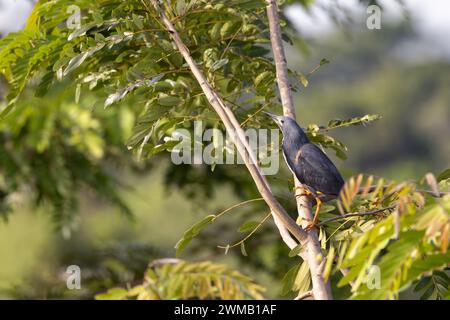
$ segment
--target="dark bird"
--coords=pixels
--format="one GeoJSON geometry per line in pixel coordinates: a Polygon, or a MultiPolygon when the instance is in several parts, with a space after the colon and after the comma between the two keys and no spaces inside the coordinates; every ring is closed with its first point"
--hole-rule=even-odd
{"type": "Polygon", "coordinates": [[[316,200],[316,211],[312,223],[306,228],[309,230],[313,228],[317,222],[318,216],[323,199],[334,198],[338,196],[340,191],[344,184],[343,178],[333,163],[319,147],[311,143],[303,130],[294,119],[284,116],[279,116],[266,112],[279,127],[283,135],[282,144],[283,155],[288,167],[307,190],[303,195],[313,196],[316,200]]]}

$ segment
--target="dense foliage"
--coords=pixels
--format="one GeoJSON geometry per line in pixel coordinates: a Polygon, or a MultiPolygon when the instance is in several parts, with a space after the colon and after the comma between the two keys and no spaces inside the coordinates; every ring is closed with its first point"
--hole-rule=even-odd
{"type": "Polygon", "coordinates": [[[144,282],[128,290],[117,288],[110,289],[107,293],[97,295],[96,298],[102,300],[110,300],[134,298],[140,300],[163,300],[186,299],[219,299],[228,300],[249,298],[254,299],[263,299],[262,293],[264,288],[254,283],[250,278],[228,268],[224,265],[209,262],[189,263],[179,260],[168,261],[162,260],[152,262],[152,263],[146,271],[144,282]]]}
{"type": "Polygon", "coordinates": [[[16,203],[29,197],[39,204],[49,204],[52,208],[53,219],[57,228],[63,230],[68,235],[76,220],[78,192],[84,189],[86,195],[92,193],[120,207],[125,214],[131,215],[129,208],[123,201],[117,189],[118,183],[117,176],[114,172],[125,164],[136,166],[135,161],[127,153],[123,143],[131,131],[134,121],[134,114],[128,107],[108,113],[102,110],[92,111],[89,106],[89,97],[77,104],[72,99],[68,100],[61,88],[57,88],[50,96],[48,100],[29,97],[18,103],[8,117],[0,122],[0,165],[1,169],[0,184],[3,199],[0,214],[6,219],[16,203]]]}

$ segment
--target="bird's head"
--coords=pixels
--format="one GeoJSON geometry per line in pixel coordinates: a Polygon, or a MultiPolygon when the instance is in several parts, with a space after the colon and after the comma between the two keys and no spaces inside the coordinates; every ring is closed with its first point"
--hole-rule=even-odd
{"type": "Polygon", "coordinates": [[[285,116],[281,116],[273,114],[268,112],[263,112],[267,115],[275,122],[282,132],[284,137],[296,140],[303,144],[308,142],[308,139],[302,128],[301,128],[293,118],[285,116]]]}
{"type": "Polygon", "coordinates": [[[280,116],[267,112],[263,112],[272,119],[277,125],[281,130],[283,133],[285,128],[286,129],[294,124],[298,126],[295,121],[295,120],[289,117],[284,116],[280,116]]]}

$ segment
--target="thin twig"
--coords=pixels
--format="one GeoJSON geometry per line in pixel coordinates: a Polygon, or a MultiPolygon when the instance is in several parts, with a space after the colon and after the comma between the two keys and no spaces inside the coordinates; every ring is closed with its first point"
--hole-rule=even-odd
{"type": "MultiPolygon", "coordinates": [[[[423,189],[417,189],[413,190],[419,193],[426,194],[436,198],[441,198],[447,194],[449,193],[444,192],[440,192],[436,193],[435,191],[423,189]]],[[[377,187],[377,185],[371,185],[365,192],[368,193],[373,192],[377,187]]],[[[358,194],[360,194],[364,192],[364,189],[365,188],[361,188],[358,190],[358,194]]],[[[390,186],[388,185],[383,185],[382,187],[384,191],[385,190],[390,186]]],[[[389,194],[389,196],[391,195],[393,194],[389,194]]]]}
{"type": "Polygon", "coordinates": [[[317,227],[321,226],[334,221],[345,219],[353,217],[358,217],[374,215],[378,214],[384,211],[389,210],[395,209],[395,205],[387,207],[378,209],[373,211],[367,212],[363,212],[347,214],[327,219],[321,222],[316,224],[317,227]]]}
{"type": "Polygon", "coordinates": [[[240,245],[249,239],[255,232],[259,230],[262,225],[267,221],[272,214],[273,213],[270,213],[266,215],[258,224],[248,235],[239,241],[231,245],[223,246],[218,246],[218,248],[224,249],[228,249],[236,247],[240,245]]]}
{"type": "Polygon", "coordinates": [[[223,59],[224,58],[226,53],[230,47],[231,45],[231,44],[236,37],[238,35],[242,28],[242,26],[238,28],[238,29],[228,43],[221,55],[219,60],[223,59]]]}
{"type": "Polygon", "coordinates": [[[236,208],[246,204],[258,201],[261,201],[265,199],[261,198],[254,198],[256,199],[252,199],[241,202],[230,207],[224,210],[218,214],[216,216],[214,219],[215,220],[217,219],[226,213],[236,208]]]}
{"type": "Polygon", "coordinates": [[[308,292],[301,293],[293,300],[303,300],[310,297],[313,297],[313,292],[311,291],[306,291],[308,292]]]}
{"type": "Polygon", "coordinates": [[[449,193],[444,192],[440,192],[436,193],[434,191],[421,189],[418,189],[414,191],[416,191],[420,193],[422,193],[430,195],[433,197],[437,198],[441,198],[448,194],[449,193]]]}
{"type": "Polygon", "coordinates": [[[259,109],[249,116],[248,117],[248,118],[241,123],[241,126],[243,126],[259,113],[263,111],[269,103],[267,103],[265,104],[259,108],[259,109]]]}

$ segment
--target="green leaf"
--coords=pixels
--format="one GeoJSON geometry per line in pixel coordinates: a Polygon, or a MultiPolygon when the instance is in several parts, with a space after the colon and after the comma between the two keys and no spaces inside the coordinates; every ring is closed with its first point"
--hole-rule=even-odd
{"type": "Polygon", "coordinates": [[[199,222],[193,225],[190,230],[194,236],[198,235],[206,226],[213,222],[216,217],[215,215],[209,215],[199,222]]]}
{"type": "Polygon", "coordinates": [[[328,135],[323,134],[313,131],[314,132],[308,131],[307,132],[308,138],[314,143],[319,145],[326,149],[331,149],[335,151],[337,157],[344,160],[347,158],[345,151],[347,150],[346,146],[343,143],[336,139],[328,135]]]}
{"type": "Polygon", "coordinates": [[[433,286],[430,286],[424,293],[421,297],[420,299],[423,300],[428,300],[431,296],[433,294],[434,290],[433,286]]]}
{"type": "Polygon", "coordinates": [[[448,295],[450,292],[450,277],[443,271],[433,271],[430,276],[422,277],[415,287],[413,292],[418,292],[422,291],[423,292],[420,298],[422,300],[426,300],[432,297],[435,299],[447,299],[448,295]]]}
{"type": "Polygon", "coordinates": [[[221,59],[215,62],[211,65],[210,70],[214,72],[214,71],[218,70],[227,64],[229,60],[227,59],[221,59]]]}
{"type": "Polygon", "coordinates": [[[429,286],[430,285],[430,281],[431,279],[427,277],[428,278],[424,278],[420,279],[420,280],[414,288],[413,291],[415,292],[423,290],[424,288],[429,286]]]}
{"type": "Polygon", "coordinates": [[[142,19],[141,17],[135,14],[132,14],[133,23],[139,28],[137,29],[143,29],[144,27],[144,23],[143,25],[142,19]]]}
{"type": "Polygon", "coordinates": [[[407,262],[418,245],[424,234],[424,232],[411,230],[400,234],[400,239],[388,248],[389,252],[382,257],[378,265],[380,271],[381,281],[380,285],[381,287],[374,290],[366,286],[360,286],[360,290],[355,293],[353,297],[355,299],[362,299],[375,300],[393,298],[398,292],[400,284],[398,280],[409,268],[407,262]]]}
{"type": "Polygon", "coordinates": [[[322,58],[320,62],[320,66],[330,63],[330,61],[328,59],[324,58],[322,58]]]}
{"type": "Polygon", "coordinates": [[[323,213],[327,213],[332,212],[337,208],[335,207],[336,206],[330,205],[324,204],[326,205],[322,205],[320,212],[323,213]]]}
{"type": "Polygon", "coordinates": [[[234,0],[230,2],[233,3],[231,4],[238,6],[243,9],[250,10],[254,10],[265,6],[265,1],[263,0],[234,0]]]}
{"type": "Polygon", "coordinates": [[[259,224],[259,222],[255,221],[248,221],[250,222],[246,222],[239,227],[238,231],[242,233],[254,230],[259,224]]]}
{"type": "Polygon", "coordinates": [[[295,282],[295,280],[301,265],[297,264],[288,271],[284,276],[281,282],[282,282],[282,286],[281,295],[285,296],[286,295],[291,291],[295,282]]]}
{"type": "Polygon", "coordinates": [[[342,120],[338,119],[332,120],[329,121],[326,127],[322,126],[318,128],[319,130],[326,131],[338,128],[345,127],[353,125],[357,126],[358,125],[366,125],[370,123],[381,119],[381,116],[376,114],[368,114],[361,117],[355,117],[348,119],[342,120]]]}
{"type": "Polygon", "coordinates": [[[123,99],[131,92],[138,88],[143,86],[147,86],[149,87],[157,83],[163,76],[164,75],[160,74],[148,80],[138,80],[134,82],[129,84],[124,88],[119,89],[119,90],[114,93],[110,94],[105,101],[104,106],[106,108],[111,105],[123,99]]]}
{"type": "Polygon", "coordinates": [[[288,255],[290,257],[294,257],[299,255],[302,250],[303,246],[302,244],[299,244],[291,250],[290,251],[288,255]]]}
{"type": "Polygon", "coordinates": [[[4,109],[0,111],[0,120],[4,119],[14,107],[14,103],[9,103],[4,109]]]}
{"type": "Polygon", "coordinates": [[[213,222],[216,217],[215,215],[210,215],[195,224],[184,233],[183,237],[179,240],[175,246],[176,252],[176,256],[179,256],[184,250],[186,246],[190,243],[192,239],[198,235],[205,227],[213,222]]]}
{"type": "Polygon", "coordinates": [[[389,241],[393,235],[393,215],[388,218],[381,221],[373,227],[370,231],[363,233],[358,237],[354,238],[346,252],[345,258],[342,260],[341,267],[350,269],[348,273],[338,282],[338,287],[341,287],[349,283],[354,279],[353,290],[357,290],[366,277],[366,271],[370,268],[380,252],[388,245],[389,241]]]}
{"type": "Polygon", "coordinates": [[[254,96],[242,102],[243,107],[244,106],[246,105],[250,105],[252,106],[256,104],[264,104],[262,103],[266,102],[266,98],[263,96],[254,96]]]}
{"type": "Polygon", "coordinates": [[[299,293],[303,293],[309,290],[311,283],[311,279],[309,267],[307,261],[302,261],[301,265],[295,278],[294,283],[292,287],[292,291],[298,291],[299,293]]]}
{"type": "Polygon", "coordinates": [[[238,27],[239,27],[239,21],[231,21],[233,20],[225,22],[221,28],[220,33],[221,37],[224,38],[230,36],[231,36],[236,32],[238,27]]]}
{"type": "Polygon", "coordinates": [[[445,170],[438,175],[437,180],[439,182],[443,180],[450,179],[450,169],[447,169],[445,170]]]}
{"type": "Polygon", "coordinates": [[[245,244],[243,241],[240,246],[241,252],[243,256],[248,256],[245,246],[245,244]]]}
{"type": "Polygon", "coordinates": [[[158,103],[163,106],[173,106],[177,105],[182,101],[179,97],[171,96],[163,96],[158,99],[158,103]]]}
{"type": "MultiPolygon", "coordinates": [[[[222,264],[214,263],[209,261],[193,262],[180,261],[175,263],[165,263],[164,260],[155,260],[146,271],[144,279],[142,283],[127,290],[127,298],[146,300],[178,300],[205,299],[220,300],[263,299],[264,288],[256,283],[249,277],[222,264]]],[[[108,293],[97,296],[101,298],[109,299],[108,293]]],[[[118,296],[124,292],[117,292],[118,296]]]]}
{"type": "Polygon", "coordinates": [[[329,249],[326,260],[326,264],[323,272],[323,276],[326,282],[327,280],[328,282],[329,276],[330,276],[334,260],[335,254],[335,250],[334,246],[331,246],[329,249]]]}
{"type": "Polygon", "coordinates": [[[217,41],[219,38],[220,40],[220,31],[223,25],[223,23],[219,22],[213,26],[209,32],[210,36],[212,40],[217,41]]]}
{"type": "Polygon", "coordinates": [[[70,60],[69,63],[66,68],[63,72],[63,76],[65,76],[77,68],[82,65],[85,60],[100,50],[105,46],[105,43],[98,43],[96,46],[86,51],[81,53],[70,60]]]}
{"type": "Polygon", "coordinates": [[[125,299],[128,295],[128,291],[122,288],[111,288],[113,289],[109,289],[106,293],[98,294],[95,297],[96,300],[121,300],[125,299]]]}
{"type": "Polygon", "coordinates": [[[416,279],[428,272],[429,272],[445,268],[449,264],[450,260],[450,251],[443,254],[436,254],[424,256],[422,259],[415,260],[412,264],[408,273],[407,277],[405,277],[404,282],[407,283],[416,279]]]}
{"type": "Polygon", "coordinates": [[[81,91],[81,84],[77,84],[75,94],[75,103],[77,103],[78,104],[80,99],[81,91]]]}
{"type": "Polygon", "coordinates": [[[272,74],[272,72],[268,71],[264,71],[255,78],[254,83],[257,88],[263,81],[269,79],[272,74]]]}
{"type": "Polygon", "coordinates": [[[305,75],[301,73],[297,73],[296,76],[297,74],[298,79],[305,88],[308,87],[309,83],[309,81],[305,75]]]}
{"type": "Polygon", "coordinates": [[[88,23],[78,28],[73,32],[69,35],[67,40],[70,41],[80,36],[82,36],[86,34],[86,32],[95,27],[97,23],[88,23]]]}

